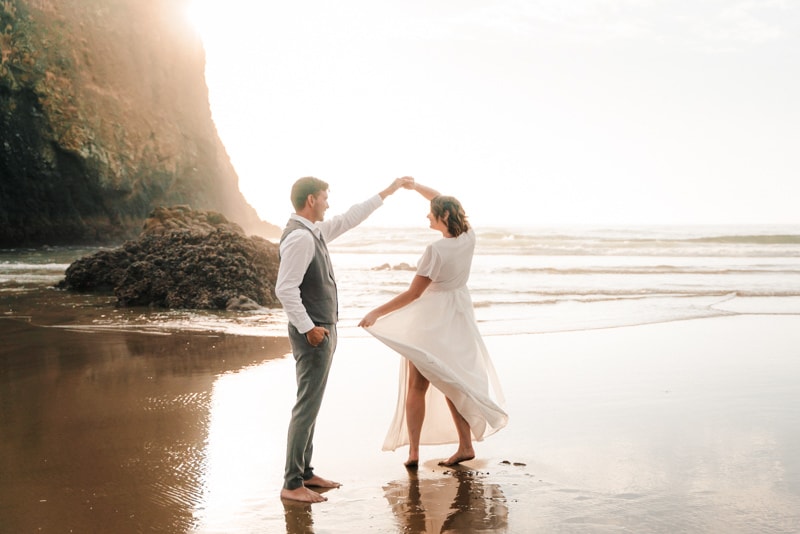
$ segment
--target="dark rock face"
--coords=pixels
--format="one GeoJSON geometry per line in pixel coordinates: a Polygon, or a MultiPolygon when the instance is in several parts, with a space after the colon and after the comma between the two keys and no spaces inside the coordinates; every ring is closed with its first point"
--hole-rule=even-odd
{"type": "Polygon", "coordinates": [[[190,27],[184,12],[189,0],[7,0],[0,3],[0,247],[49,244],[116,243],[136,236],[145,217],[156,206],[186,204],[193,208],[222,212],[251,233],[274,238],[280,229],[261,220],[239,191],[238,179],[212,121],[204,75],[205,61],[201,40],[190,27]]]}
{"type": "Polygon", "coordinates": [[[279,260],[278,245],[257,236],[247,236],[219,213],[193,211],[183,207],[155,210],[145,224],[146,229],[139,239],[127,242],[114,250],[104,250],[78,260],[67,269],[65,280],[59,285],[63,289],[86,291],[114,291],[119,306],[153,306],[170,308],[221,309],[248,310],[258,306],[281,307],[274,292],[279,260]]]}

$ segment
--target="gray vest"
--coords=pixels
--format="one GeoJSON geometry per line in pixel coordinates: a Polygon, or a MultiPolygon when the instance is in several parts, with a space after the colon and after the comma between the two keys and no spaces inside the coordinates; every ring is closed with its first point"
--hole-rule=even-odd
{"type": "Polygon", "coordinates": [[[304,230],[310,232],[314,238],[315,253],[299,287],[302,302],[310,318],[316,325],[325,324],[336,324],[338,320],[338,301],[336,284],[326,244],[320,239],[315,236],[311,229],[302,223],[290,218],[281,238],[281,243],[294,230],[304,230]]]}

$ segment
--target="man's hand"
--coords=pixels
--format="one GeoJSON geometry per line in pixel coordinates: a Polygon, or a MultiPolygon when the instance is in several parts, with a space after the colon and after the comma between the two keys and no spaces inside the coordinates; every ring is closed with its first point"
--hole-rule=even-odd
{"type": "Polygon", "coordinates": [[[384,199],[395,192],[402,187],[408,189],[413,189],[414,179],[408,176],[404,177],[395,179],[391,185],[384,190],[379,193],[382,199],[384,199]]]}
{"type": "Polygon", "coordinates": [[[330,335],[330,331],[326,328],[320,326],[316,326],[304,334],[306,338],[311,346],[316,347],[320,345],[324,339],[326,335],[330,335]]]}

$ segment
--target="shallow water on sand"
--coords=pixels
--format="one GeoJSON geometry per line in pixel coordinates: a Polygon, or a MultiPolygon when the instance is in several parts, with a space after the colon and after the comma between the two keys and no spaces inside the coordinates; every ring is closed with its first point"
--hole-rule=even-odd
{"type": "Polygon", "coordinates": [[[133,532],[158,527],[161,531],[185,532],[193,523],[192,508],[200,497],[211,397],[211,387],[218,374],[244,367],[269,355],[284,353],[289,343],[282,339],[271,339],[193,335],[160,335],[123,332],[78,332],[62,329],[34,327],[23,322],[0,320],[3,343],[0,352],[0,532],[95,532],[100,531],[133,532]]]}
{"type": "Polygon", "coordinates": [[[478,459],[454,470],[437,466],[437,461],[449,455],[453,446],[426,447],[418,473],[408,473],[402,466],[406,450],[379,451],[395,401],[398,358],[374,340],[354,337],[341,339],[316,432],[315,464],[320,475],[343,482],[342,488],[326,492],[329,502],[311,506],[280,501],[286,427],[294,390],[293,362],[285,339],[170,332],[145,333],[37,327],[17,320],[0,319],[0,532],[285,532],[290,533],[411,532],[797,532],[800,528],[800,412],[796,400],[800,391],[800,317],[739,316],[585,332],[486,338],[509,402],[510,426],[476,446],[478,459]]]}

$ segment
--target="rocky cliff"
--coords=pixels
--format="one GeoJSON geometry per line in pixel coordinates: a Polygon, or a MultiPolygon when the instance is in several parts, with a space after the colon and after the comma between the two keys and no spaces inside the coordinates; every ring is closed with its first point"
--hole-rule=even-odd
{"type": "Polygon", "coordinates": [[[147,215],[157,206],[182,204],[223,213],[250,233],[271,237],[277,235],[277,228],[261,220],[239,192],[238,179],[212,121],[204,72],[205,59],[201,41],[184,16],[187,0],[1,0],[0,5],[0,246],[118,242],[138,234],[147,215]]]}

